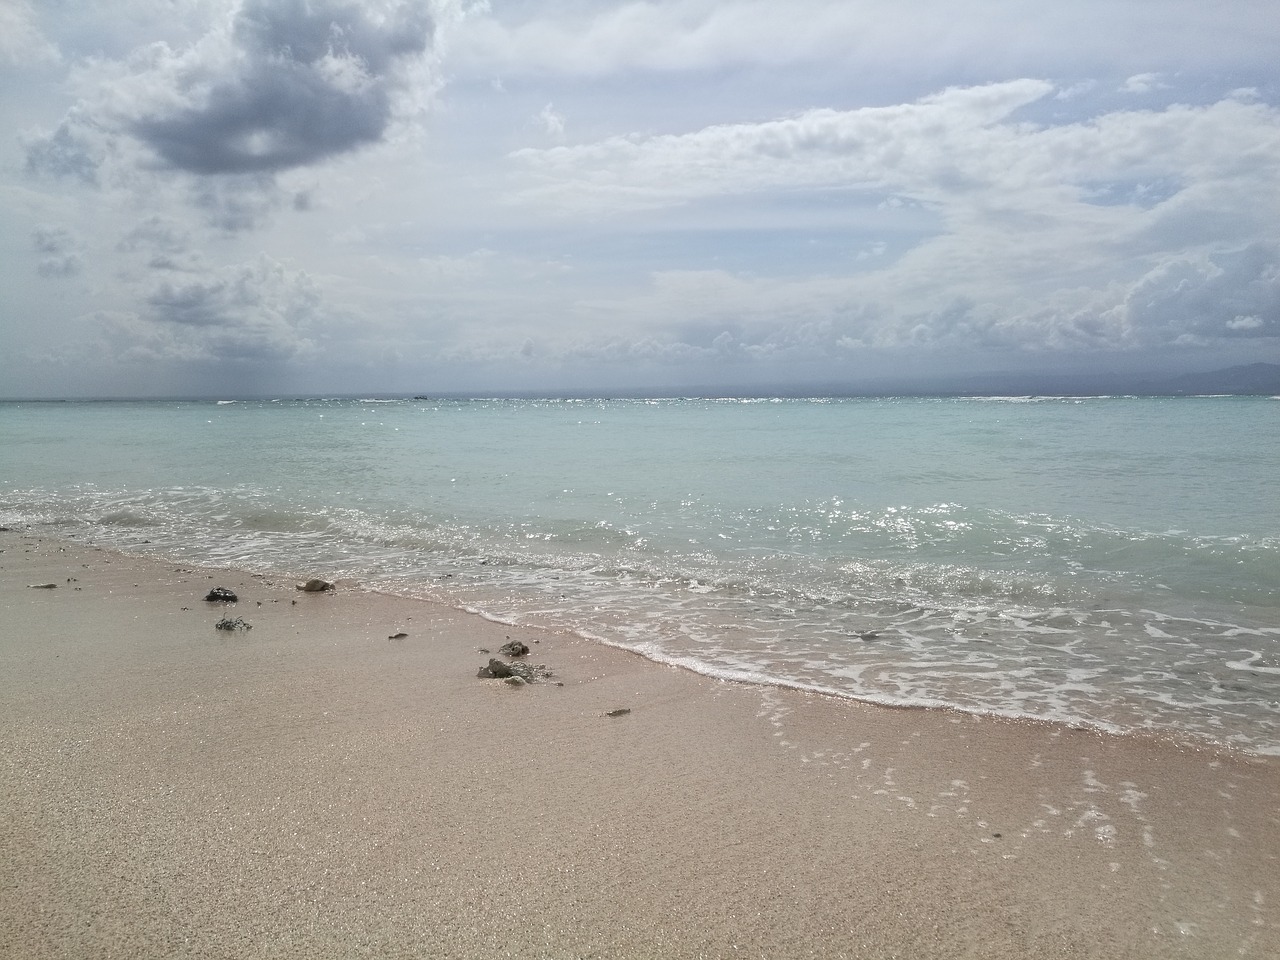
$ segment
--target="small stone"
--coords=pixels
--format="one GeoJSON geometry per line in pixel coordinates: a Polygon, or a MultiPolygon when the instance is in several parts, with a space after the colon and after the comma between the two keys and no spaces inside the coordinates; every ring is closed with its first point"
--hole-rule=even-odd
{"type": "Polygon", "coordinates": [[[252,625],[238,617],[234,619],[224,618],[218,621],[215,625],[215,629],[227,631],[232,631],[240,629],[247,630],[252,629],[252,625]]]}
{"type": "Polygon", "coordinates": [[[311,578],[304,582],[297,584],[296,589],[306,592],[323,592],[332,591],[335,585],[331,582],[318,578],[311,578]]]}
{"type": "Polygon", "coordinates": [[[528,682],[522,677],[513,675],[505,678],[504,682],[509,685],[514,686],[523,686],[528,682]]]}
{"type": "Polygon", "coordinates": [[[630,708],[618,708],[606,712],[604,716],[613,718],[620,717],[628,714],[631,712],[630,708]]]}
{"type": "Polygon", "coordinates": [[[58,584],[50,582],[50,583],[29,584],[28,587],[35,589],[55,589],[58,584]]]}
{"type": "Polygon", "coordinates": [[[514,675],[511,666],[495,658],[491,658],[487,666],[490,676],[496,678],[506,678],[514,675]]]}
{"type": "Polygon", "coordinates": [[[238,601],[238,596],[230,589],[219,586],[213,588],[209,592],[203,599],[208,602],[223,602],[234,603],[238,601]]]}
{"type": "Polygon", "coordinates": [[[511,657],[520,657],[529,654],[529,647],[518,639],[504,644],[500,648],[499,652],[504,655],[511,657]]]}
{"type": "Polygon", "coordinates": [[[400,639],[408,637],[408,633],[403,631],[390,635],[388,639],[400,639]]]}

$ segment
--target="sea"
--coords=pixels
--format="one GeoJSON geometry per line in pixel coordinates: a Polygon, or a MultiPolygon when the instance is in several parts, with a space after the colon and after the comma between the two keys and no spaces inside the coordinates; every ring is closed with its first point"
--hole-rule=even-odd
{"type": "Polygon", "coordinates": [[[978,398],[334,399],[0,403],[0,525],[168,560],[357,581],[363,588],[440,602],[505,624],[567,631],[727,681],[790,687],[881,704],[943,708],[1180,740],[1258,754],[1280,755],[1280,405],[1278,397],[982,397],[978,398]]]}

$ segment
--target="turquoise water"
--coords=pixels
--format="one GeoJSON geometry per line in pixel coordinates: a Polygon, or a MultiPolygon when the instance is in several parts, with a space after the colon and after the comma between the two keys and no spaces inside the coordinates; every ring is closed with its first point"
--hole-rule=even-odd
{"type": "Polygon", "coordinates": [[[715,676],[807,688],[880,702],[932,705],[1208,740],[1262,753],[1280,753],[1280,495],[1280,401],[1271,398],[899,399],[790,400],[89,402],[0,404],[0,523],[169,558],[357,578],[370,587],[443,601],[506,622],[567,629],[715,676]]]}

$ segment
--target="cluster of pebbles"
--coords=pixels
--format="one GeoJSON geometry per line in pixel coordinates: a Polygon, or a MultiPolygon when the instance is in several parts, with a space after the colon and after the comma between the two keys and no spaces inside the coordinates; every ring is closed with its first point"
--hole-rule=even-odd
{"type": "Polygon", "coordinates": [[[517,686],[535,682],[545,681],[551,678],[551,671],[544,665],[533,665],[519,660],[529,654],[529,646],[520,640],[512,640],[500,647],[499,653],[509,658],[509,662],[496,658],[490,658],[489,663],[478,670],[477,677],[484,679],[502,679],[510,685],[517,686]]]}
{"type": "MultiPolygon", "coordinates": [[[[499,652],[506,660],[493,657],[477,671],[477,677],[484,679],[500,679],[512,686],[522,686],[526,684],[551,681],[553,677],[552,671],[544,664],[532,664],[523,660],[530,652],[530,647],[521,640],[510,640],[499,648],[499,652]]],[[[227,588],[217,585],[202,598],[207,602],[233,604],[239,601],[238,594],[227,588]]],[[[334,583],[318,578],[313,578],[295,585],[300,592],[329,592],[335,589],[334,583]]],[[[252,629],[251,625],[241,617],[233,618],[224,617],[215,624],[215,629],[229,631],[252,629]]],[[[616,717],[630,713],[630,709],[622,708],[607,712],[606,716],[616,717]]],[[[403,631],[390,635],[388,639],[401,639],[409,635],[403,631]]],[[[489,653],[487,649],[481,648],[481,653],[489,653]]]]}

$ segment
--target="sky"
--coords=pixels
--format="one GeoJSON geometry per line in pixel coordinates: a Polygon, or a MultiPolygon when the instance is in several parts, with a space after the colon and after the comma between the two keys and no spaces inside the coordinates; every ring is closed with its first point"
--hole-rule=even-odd
{"type": "Polygon", "coordinates": [[[852,389],[883,382],[1004,372],[1185,372],[1280,358],[1280,20],[1274,0],[787,0],[111,0],[0,0],[0,396],[268,396],[366,393],[685,392],[692,390],[852,389]]]}

